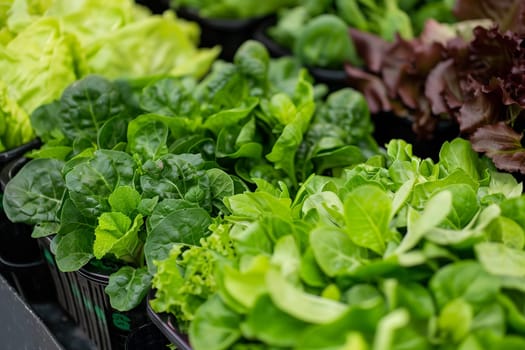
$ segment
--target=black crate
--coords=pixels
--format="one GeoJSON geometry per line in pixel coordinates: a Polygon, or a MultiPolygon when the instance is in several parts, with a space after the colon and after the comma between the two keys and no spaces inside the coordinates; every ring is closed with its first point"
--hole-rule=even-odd
{"type": "MultiPolygon", "coordinates": [[[[306,67],[314,79],[316,83],[325,84],[330,91],[335,91],[349,86],[348,77],[343,68],[339,69],[330,69],[308,66],[306,67]]],[[[267,18],[258,25],[253,35],[255,40],[259,41],[265,46],[272,57],[276,58],[294,55],[289,49],[282,46],[276,42],[270,37],[267,34],[267,30],[276,23],[276,18],[267,18]]]]}
{"type": "Polygon", "coordinates": [[[41,142],[38,138],[20,146],[0,153],[0,172],[5,165],[13,160],[21,157],[27,152],[33,149],[38,148],[41,144],[41,142]]]}
{"type": "Polygon", "coordinates": [[[206,18],[201,16],[194,10],[185,8],[181,8],[176,11],[178,17],[189,21],[196,22],[199,26],[201,30],[200,47],[213,47],[219,45],[221,46],[221,52],[219,57],[228,61],[232,60],[238,48],[246,41],[253,38],[255,31],[258,26],[266,17],[259,17],[244,19],[226,19],[206,18]]]}
{"type": "Polygon", "coordinates": [[[175,346],[177,350],[192,350],[189,341],[187,334],[181,333],[173,321],[173,317],[166,313],[156,313],[151,307],[149,302],[152,297],[153,299],[154,293],[150,292],[147,298],[147,312],[148,316],[153,323],[171,343],[175,346]]]}
{"type": "Polygon", "coordinates": [[[132,310],[125,312],[121,312],[112,308],[107,295],[104,290],[109,281],[109,275],[118,269],[118,266],[109,265],[99,260],[94,259],[87,265],[78,271],[74,272],[63,272],[58,269],[53,255],[50,250],[51,238],[46,237],[39,240],[41,248],[51,271],[56,288],[59,303],[87,335],[99,349],[113,350],[118,349],[136,350],[143,349],[165,349],[166,340],[156,328],[147,325],[151,323],[146,312],[145,302],[132,310]]]}

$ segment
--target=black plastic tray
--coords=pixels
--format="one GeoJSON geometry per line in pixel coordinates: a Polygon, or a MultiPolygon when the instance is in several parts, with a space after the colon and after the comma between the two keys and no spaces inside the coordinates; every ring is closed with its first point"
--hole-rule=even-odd
{"type": "Polygon", "coordinates": [[[0,171],[5,164],[13,160],[22,156],[27,152],[33,149],[38,148],[41,144],[41,142],[38,138],[20,146],[0,153],[0,171]]]}
{"type": "Polygon", "coordinates": [[[148,294],[147,301],[147,313],[149,318],[153,323],[164,335],[172,344],[174,344],[177,350],[192,350],[187,335],[180,333],[178,329],[174,326],[172,322],[172,318],[169,314],[163,313],[159,314],[154,311],[151,307],[149,301],[154,295],[153,291],[148,294]]]}
{"type": "MultiPolygon", "coordinates": [[[[330,91],[334,91],[345,87],[349,87],[348,78],[346,73],[343,68],[339,69],[328,69],[308,66],[307,68],[317,83],[326,84],[330,91]]],[[[266,34],[267,30],[276,23],[276,18],[269,18],[264,20],[259,24],[254,33],[254,39],[260,42],[265,46],[272,57],[276,58],[286,56],[292,56],[293,54],[289,49],[282,46],[276,42],[266,34]]]]}
{"type": "Polygon", "coordinates": [[[201,16],[194,10],[187,8],[179,8],[176,11],[178,17],[197,23],[201,29],[200,47],[213,47],[219,45],[222,47],[219,57],[225,60],[231,61],[239,47],[246,41],[253,38],[257,26],[265,19],[270,17],[260,17],[245,19],[226,19],[206,18],[201,16]]]}
{"type": "Polygon", "coordinates": [[[423,158],[430,158],[436,161],[439,159],[439,152],[443,143],[451,140],[460,135],[458,125],[452,121],[448,120],[442,120],[438,122],[432,139],[426,139],[418,138],[412,128],[413,121],[409,118],[403,118],[391,113],[380,113],[371,116],[374,124],[374,138],[381,147],[393,139],[403,139],[412,145],[414,155],[423,158]]]}
{"type": "Polygon", "coordinates": [[[154,327],[146,327],[150,322],[146,312],[145,302],[134,309],[126,312],[121,312],[112,308],[107,295],[104,290],[108,283],[110,274],[119,267],[105,264],[98,260],[94,260],[78,271],[65,273],[57,269],[56,263],[50,249],[51,237],[39,238],[39,242],[48,263],[56,287],[59,303],[94,343],[100,349],[126,349],[131,350],[152,349],[164,349],[167,342],[160,332],[154,327]],[[134,336],[135,332],[142,335],[134,336]]]}
{"type": "Polygon", "coordinates": [[[170,0],[136,0],[136,4],[137,3],[146,7],[150,9],[150,11],[154,14],[162,14],[162,13],[170,8],[169,4],[170,0]]]}

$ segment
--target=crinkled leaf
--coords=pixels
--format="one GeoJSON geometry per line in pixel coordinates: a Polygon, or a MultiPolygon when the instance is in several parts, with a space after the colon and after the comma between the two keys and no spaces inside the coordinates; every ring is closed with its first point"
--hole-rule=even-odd
{"type": "Polygon", "coordinates": [[[522,145],[522,134],[518,133],[504,123],[502,122],[496,124],[483,126],[477,129],[471,136],[472,147],[478,152],[483,152],[491,159],[498,168],[504,170],[511,172],[519,172],[525,175],[525,149],[522,145]]]}
{"type": "Polygon", "coordinates": [[[128,311],[138,306],[147,294],[150,288],[152,276],[148,272],[146,267],[135,269],[129,266],[125,266],[110,275],[108,284],[104,290],[109,297],[111,306],[118,311],[128,311]]]}
{"type": "Polygon", "coordinates": [[[69,232],[61,237],[56,246],[55,256],[58,268],[64,272],[76,271],[85,265],[94,257],[93,252],[93,247],[94,233],[92,229],[80,228],[79,229],[69,232]]]}
{"type": "Polygon", "coordinates": [[[64,162],[54,159],[37,159],[29,162],[9,181],[4,190],[3,203],[3,207],[6,214],[9,219],[14,222],[24,222],[30,224],[37,224],[41,222],[53,222],[58,220],[58,211],[60,208],[65,190],[65,183],[61,173],[64,162]]]}
{"type": "Polygon", "coordinates": [[[119,212],[110,212],[108,213],[102,213],[98,220],[98,225],[95,229],[95,239],[93,247],[93,251],[96,258],[100,259],[109,253],[114,255],[118,259],[132,263],[138,263],[136,256],[142,244],[138,236],[139,231],[143,223],[143,217],[139,213],[132,222],[130,218],[119,212]]]}
{"type": "Polygon", "coordinates": [[[133,186],[136,165],[132,157],[128,154],[120,151],[97,150],[92,158],[88,159],[73,167],[65,176],[66,184],[71,200],[84,216],[91,217],[97,217],[103,212],[110,211],[108,199],[111,193],[119,186],[133,186]]]}
{"type": "Polygon", "coordinates": [[[168,152],[167,146],[168,132],[168,127],[161,121],[153,120],[147,115],[143,115],[131,121],[128,125],[127,137],[128,145],[128,149],[130,153],[138,154],[144,162],[145,161],[150,159],[155,160],[168,152]]]}
{"type": "Polygon", "coordinates": [[[119,186],[108,196],[108,201],[113,212],[119,212],[129,216],[137,209],[141,201],[141,195],[137,190],[130,186],[119,186]]]}
{"type": "Polygon", "coordinates": [[[144,252],[149,270],[152,274],[156,269],[153,263],[156,260],[164,260],[168,255],[170,250],[175,243],[184,243],[192,245],[199,244],[200,239],[208,234],[208,227],[211,223],[211,218],[209,213],[205,210],[201,208],[184,208],[179,210],[175,210],[158,220],[157,224],[148,229],[148,236],[144,248],[144,252]]]}

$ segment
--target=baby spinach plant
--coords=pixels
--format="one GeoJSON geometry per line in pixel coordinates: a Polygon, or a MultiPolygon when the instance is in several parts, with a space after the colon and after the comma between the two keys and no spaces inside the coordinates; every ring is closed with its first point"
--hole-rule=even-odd
{"type": "Polygon", "coordinates": [[[344,170],[338,177],[312,175],[300,188],[296,196],[292,199],[285,187],[260,186],[256,191],[230,196],[224,200],[231,213],[211,227],[212,232],[198,248],[176,244],[166,260],[157,263],[158,270],[152,281],[157,293],[150,305],[158,312],[171,312],[182,330],[188,333],[192,349],[256,348],[301,349],[427,349],[468,348],[474,344],[481,349],[523,347],[525,343],[522,303],[525,291],[523,270],[525,226],[522,211],[524,201],[523,188],[511,175],[497,172],[489,160],[478,156],[466,140],[456,139],[443,145],[438,162],[413,156],[410,145],[396,139],[389,143],[385,154],[344,170]]]}

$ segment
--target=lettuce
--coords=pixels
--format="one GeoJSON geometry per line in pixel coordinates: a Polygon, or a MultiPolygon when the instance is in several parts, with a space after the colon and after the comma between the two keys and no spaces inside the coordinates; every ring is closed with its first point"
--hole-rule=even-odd
{"type": "Polygon", "coordinates": [[[375,159],[344,170],[340,177],[313,176],[304,183],[293,201],[286,193],[259,187],[255,192],[232,195],[225,201],[231,213],[221,224],[213,227],[214,234],[230,241],[233,254],[222,255],[210,245],[204,255],[200,247],[190,247],[182,253],[174,250],[172,262],[162,262],[163,273],[153,277],[159,298],[151,301],[158,312],[171,312],[188,336],[193,349],[253,348],[306,349],[395,349],[470,348],[471,344],[478,344],[481,349],[504,347],[513,343],[517,349],[524,343],[522,307],[525,251],[522,186],[512,176],[498,172],[486,164],[487,159],[476,154],[467,140],[458,138],[443,145],[438,163],[413,156],[410,145],[400,140],[391,140],[381,161],[375,159]],[[203,275],[196,274],[192,267],[202,268],[203,275]],[[209,263],[208,255],[220,258],[209,263]]]}
{"type": "Polygon", "coordinates": [[[165,75],[202,77],[218,54],[220,48],[197,49],[199,30],[197,25],[176,19],[172,12],[167,12],[162,16],[153,16],[130,0],[107,1],[97,0],[81,0],[72,2],[64,0],[15,0],[1,9],[0,20],[4,25],[0,34],[0,68],[3,73],[0,80],[6,87],[7,94],[2,107],[4,115],[10,115],[8,126],[4,117],[0,119],[0,143],[9,148],[19,146],[34,137],[34,132],[27,130],[28,118],[38,106],[56,100],[68,85],[90,74],[95,73],[111,78],[141,78],[147,81],[153,76],[165,75]],[[9,133],[10,141],[6,140],[8,127],[15,131],[13,120],[15,114],[20,124],[17,128],[24,131],[24,136],[19,132],[9,133]],[[21,111],[13,114],[13,108],[21,111]]]}
{"type": "Polygon", "coordinates": [[[7,87],[0,80],[0,152],[14,148],[24,143],[28,142],[34,138],[34,133],[26,112],[13,100],[8,95],[7,87]]]}
{"type": "Polygon", "coordinates": [[[172,13],[166,13],[163,17],[155,16],[128,25],[119,30],[110,33],[90,44],[85,46],[85,52],[88,70],[93,73],[97,73],[112,79],[119,78],[136,78],[154,75],[170,75],[174,76],[191,75],[195,77],[201,77],[206,73],[219,52],[218,48],[208,49],[196,49],[196,43],[192,39],[198,36],[199,29],[193,22],[192,26],[181,26],[175,19],[172,13]]]}
{"type": "Polygon", "coordinates": [[[449,119],[458,125],[461,135],[470,139],[475,150],[486,154],[498,168],[509,172],[525,174],[525,151],[523,136],[525,121],[525,102],[522,95],[524,89],[523,68],[525,61],[525,52],[523,45],[525,6],[522,1],[503,1],[489,0],[478,2],[463,0],[456,3],[453,13],[462,20],[452,25],[445,25],[429,20],[420,36],[411,40],[398,39],[392,44],[375,36],[355,30],[350,31],[359,54],[365,59],[367,70],[347,64],[346,69],[351,85],[364,93],[373,113],[392,112],[401,117],[411,117],[413,130],[418,137],[430,139],[438,135],[437,124],[444,119],[449,119]]]}

